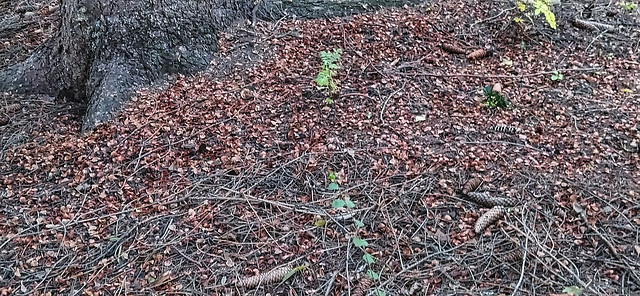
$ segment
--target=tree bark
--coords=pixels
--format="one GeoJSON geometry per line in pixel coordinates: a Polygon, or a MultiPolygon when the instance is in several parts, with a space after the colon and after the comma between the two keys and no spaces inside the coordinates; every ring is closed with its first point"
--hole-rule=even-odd
{"type": "Polygon", "coordinates": [[[270,20],[293,14],[303,18],[312,18],[342,16],[369,11],[385,6],[398,6],[417,3],[421,0],[248,0],[61,0],[61,21],[58,32],[25,61],[9,67],[0,72],[0,90],[18,93],[43,94],[53,97],[85,102],[87,106],[83,122],[83,131],[88,130],[112,118],[137,88],[150,84],[176,73],[187,74],[206,69],[218,48],[217,33],[235,20],[252,17],[270,20]]]}

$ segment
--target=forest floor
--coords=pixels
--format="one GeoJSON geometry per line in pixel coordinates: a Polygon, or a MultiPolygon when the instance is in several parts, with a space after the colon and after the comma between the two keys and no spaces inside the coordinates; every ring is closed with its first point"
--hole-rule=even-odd
{"type": "MultiPolygon", "coordinates": [[[[245,63],[218,75],[213,71],[179,79],[162,90],[141,91],[118,118],[85,135],[79,134],[81,107],[44,98],[2,95],[0,109],[0,177],[0,295],[113,295],[146,294],[177,295],[534,295],[628,295],[640,292],[640,109],[640,34],[638,10],[627,11],[616,3],[597,1],[590,7],[575,1],[555,6],[558,28],[552,31],[539,15],[532,23],[508,2],[454,0],[331,20],[285,20],[232,29],[222,35],[220,56],[213,66],[228,65],[245,52],[245,63]],[[488,209],[459,192],[474,177],[484,181],[477,191],[518,201],[515,206],[491,211],[504,213],[496,223],[475,224],[488,209]],[[321,67],[319,52],[341,49],[335,94],[318,88],[314,81],[321,67]],[[482,103],[484,87],[498,83],[510,105],[507,109],[491,108],[482,103]],[[471,50],[491,47],[493,55],[475,59],[442,51],[442,43],[471,50]],[[614,25],[614,31],[587,30],[571,24],[576,17],[614,25]],[[284,272],[301,265],[307,267],[281,283],[284,272]],[[265,274],[257,287],[247,277],[265,274]],[[512,21],[523,16],[523,25],[512,21]]],[[[39,3],[34,13],[49,16],[6,36],[0,34],[0,62],[4,66],[23,58],[54,30],[55,8],[39,3]]],[[[6,0],[0,3],[2,23],[18,14],[6,0]]]]}

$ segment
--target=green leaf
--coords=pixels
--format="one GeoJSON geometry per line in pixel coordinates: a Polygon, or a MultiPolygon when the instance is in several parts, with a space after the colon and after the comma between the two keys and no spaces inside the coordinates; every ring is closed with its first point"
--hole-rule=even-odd
{"type": "Polygon", "coordinates": [[[330,76],[327,72],[323,71],[322,71],[320,72],[319,72],[317,77],[315,80],[315,81],[318,86],[325,87],[329,86],[330,76]]]}
{"type": "Polygon", "coordinates": [[[535,0],[534,2],[535,12],[534,10],[535,15],[539,15],[539,14],[543,13],[547,22],[550,26],[551,28],[556,29],[556,22],[554,13],[551,11],[550,6],[550,2],[547,0],[535,0]]]}
{"type": "Polygon", "coordinates": [[[483,87],[483,92],[485,96],[487,96],[491,94],[492,92],[493,94],[492,87],[493,86],[489,85],[484,88],[483,87]]]}
{"type": "Polygon", "coordinates": [[[340,199],[336,199],[332,201],[332,208],[336,209],[340,208],[344,208],[345,207],[345,203],[344,200],[340,199]]]}
{"type": "Polygon", "coordinates": [[[371,264],[375,262],[375,258],[370,254],[369,253],[365,253],[363,256],[363,260],[368,264],[371,264]]]}
{"type": "Polygon", "coordinates": [[[353,240],[353,244],[357,247],[364,247],[368,246],[368,242],[364,239],[362,239],[358,237],[354,237],[353,240]]]}
{"type": "Polygon", "coordinates": [[[356,224],[356,227],[360,228],[365,226],[365,224],[361,221],[357,219],[354,219],[354,223],[356,224]]]}
{"type": "Polygon", "coordinates": [[[319,228],[326,226],[327,222],[326,220],[319,220],[314,223],[316,227],[320,227],[319,228]]]}
{"type": "Polygon", "coordinates": [[[379,274],[374,271],[370,269],[368,270],[367,271],[367,275],[370,279],[375,280],[379,280],[380,277],[379,274]]]}
{"type": "Polygon", "coordinates": [[[329,66],[327,65],[335,64],[341,57],[342,50],[340,49],[335,49],[331,52],[321,51],[320,54],[320,58],[323,64],[329,66]]]}
{"type": "Polygon", "coordinates": [[[337,183],[333,182],[331,182],[328,186],[328,190],[333,190],[331,191],[338,190],[339,188],[339,187],[337,183]]]}
{"type": "Polygon", "coordinates": [[[345,203],[347,208],[354,208],[355,206],[355,205],[351,200],[347,199],[346,198],[345,203]]]}
{"type": "Polygon", "coordinates": [[[524,12],[526,9],[526,5],[524,3],[520,2],[517,3],[517,7],[520,11],[524,12]]]}
{"type": "Polygon", "coordinates": [[[620,4],[622,7],[624,9],[628,11],[632,11],[636,9],[636,7],[637,7],[635,3],[631,2],[621,1],[620,4]]]}
{"type": "Polygon", "coordinates": [[[552,73],[551,79],[554,81],[563,80],[564,78],[563,74],[560,73],[556,70],[555,69],[552,73]]]}
{"type": "Polygon", "coordinates": [[[336,174],[334,173],[336,172],[330,171],[328,177],[328,179],[332,182],[334,182],[337,178],[336,174]]]}
{"type": "Polygon", "coordinates": [[[374,295],[379,296],[386,296],[386,292],[383,290],[379,288],[376,288],[374,291],[374,295]]]}
{"type": "Polygon", "coordinates": [[[308,265],[302,265],[298,266],[289,271],[283,278],[281,282],[283,282],[287,280],[295,274],[296,272],[304,270],[307,266],[308,265]]]}
{"type": "Polygon", "coordinates": [[[565,287],[562,292],[571,294],[575,296],[579,296],[583,293],[583,289],[577,286],[567,286],[569,287],[565,287]]]}
{"type": "Polygon", "coordinates": [[[556,21],[555,14],[549,10],[550,11],[545,11],[545,18],[547,22],[552,29],[556,29],[556,21]]]}
{"type": "Polygon", "coordinates": [[[508,67],[512,67],[513,65],[513,61],[508,58],[504,58],[501,63],[501,65],[508,67]]]}

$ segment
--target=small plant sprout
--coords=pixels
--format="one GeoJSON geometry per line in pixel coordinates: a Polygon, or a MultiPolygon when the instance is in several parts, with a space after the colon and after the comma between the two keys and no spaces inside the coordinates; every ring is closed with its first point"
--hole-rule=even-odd
{"type": "Polygon", "coordinates": [[[619,2],[619,4],[623,9],[629,12],[630,12],[636,9],[637,5],[635,3],[628,1],[623,1],[619,2]]]}
{"type": "Polygon", "coordinates": [[[564,78],[563,74],[556,70],[555,69],[552,73],[551,80],[554,81],[559,81],[564,79],[564,78]]]}
{"type": "Polygon", "coordinates": [[[331,191],[334,191],[339,189],[339,187],[336,181],[337,181],[337,177],[335,173],[336,172],[330,171],[328,177],[329,182],[330,182],[327,189],[331,191]]]}
{"type": "MultiPolygon", "coordinates": [[[[380,275],[372,268],[376,260],[372,254],[368,253],[366,247],[370,245],[367,240],[358,235],[358,229],[365,227],[365,223],[357,218],[353,217],[353,223],[355,226],[352,233],[351,244],[363,252],[362,259],[367,264],[367,277],[374,281],[380,282],[380,275]]],[[[336,197],[332,200],[331,207],[332,209],[351,210],[355,208],[356,204],[347,196],[340,198],[336,192],[336,197]]],[[[338,186],[336,182],[338,177],[336,173],[331,170],[326,178],[329,180],[328,190],[337,190],[338,186]]],[[[374,295],[379,296],[386,296],[386,292],[379,287],[374,290],[374,295]]],[[[325,227],[327,220],[319,220],[314,224],[318,227],[325,227]]]]}
{"type": "Polygon", "coordinates": [[[500,108],[505,109],[509,107],[510,103],[510,102],[505,99],[503,95],[502,95],[498,92],[493,90],[491,86],[488,86],[483,89],[484,96],[484,100],[483,98],[482,103],[487,105],[488,107],[493,108],[500,108]]]}
{"type": "Polygon", "coordinates": [[[320,52],[321,65],[321,69],[316,77],[315,81],[319,89],[328,89],[330,93],[334,93],[338,91],[337,81],[334,77],[336,73],[336,70],[340,68],[338,63],[341,57],[342,51],[341,49],[335,49],[329,52],[324,51],[320,52]]]}
{"type": "MultiPolygon", "coordinates": [[[[552,0],[534,0],[532,1],[525,1],[533,4],[534,14],[537,15],[543,14],[547,23],[552,29],[556,29],[556,18],[554,13],[552,12],[551,8],[553,4],[552,0]]],[[[521,12],[525,12],[527,8],[527,4],[523,2],[519,1],[516,5],[521,12]]],[[[522,22],[522,18],[516,17],[513,21],[520,23],[522,22]]],[[[527,17],[531,18],[528,14],[527,17]]]]}

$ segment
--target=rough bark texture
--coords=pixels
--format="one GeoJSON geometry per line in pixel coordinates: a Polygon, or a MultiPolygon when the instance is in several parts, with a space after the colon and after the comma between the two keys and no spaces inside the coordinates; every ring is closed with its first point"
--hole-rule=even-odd
{"type": "Polygon", "coordinates": [[[64,0],[61,4],[61,22],[59,32],[24,62],[11,66],[0,72],[0,90],[20,93],[43,94],[53,97],[86,102],[87,106],[82,129],[88,130],[100,123],[111,119],[137,88],[154,82],[176,73],[187,74],[206,69],[218,48],[216,33],[235,20],[245,18],[278,19],[286,15],[294,15],[304,18],[313,18],[342,16],[369,11],[384,6],[396,6],[419,3],[417,0],[349,0],[336,1],[308,0],[284,1],[257,0],[64,0]]]}

